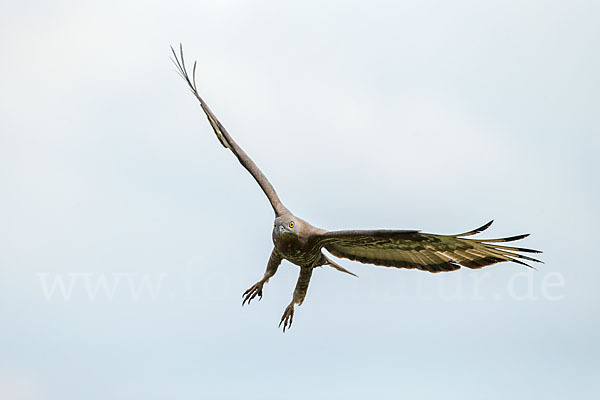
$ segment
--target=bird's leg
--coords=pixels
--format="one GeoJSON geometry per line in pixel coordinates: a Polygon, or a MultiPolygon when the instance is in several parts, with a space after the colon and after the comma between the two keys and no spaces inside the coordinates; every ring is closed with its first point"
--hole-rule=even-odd
{"type": "Polygon", "coordinates": [[[305,298],[313,270],[313,267],[301,267],[299,277],[293,294],[293,298],[290,304],[286,308],[282,317],[279,324],[280,328],[283,323],[283,332],[291,327],[293,321],[294,309],[294,305],[301,305],[305,298]]]}
{"type": "Polygon", "coordinates": [[[259,300],[262,299],[262,290],[263,286],[276,272],[282,260],[281,256],[274,249],[271,254],[270,258],[268,262],[266,270],[262,279],[260,280],[251,287],[244,292],[242,296],[243,300],[242,307],[246,303],[250,304],[251,300],[255,298],[258,294],[259,300]]]}

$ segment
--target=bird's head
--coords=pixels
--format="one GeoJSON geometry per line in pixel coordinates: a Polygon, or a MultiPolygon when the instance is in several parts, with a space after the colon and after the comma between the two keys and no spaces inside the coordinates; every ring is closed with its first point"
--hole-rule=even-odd
{"type": "Polygon", "coordinates": [[[301,231],[304,222],[300,219],[292,215],[284,215],[276,218],[274,222],[273,231],[273,236],[283,237],[287,237],[298,236],[301,231]]]}

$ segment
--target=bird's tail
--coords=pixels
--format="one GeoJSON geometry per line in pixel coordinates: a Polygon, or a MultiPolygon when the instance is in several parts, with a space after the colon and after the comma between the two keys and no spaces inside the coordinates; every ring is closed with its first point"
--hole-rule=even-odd
{"type": "Polygon", "coordinates": [[[323,253],[323,256],[325,260],[324,265],[328,265],[341,272],[343,272],[349,274],[353,276],[358,277],[359,276],[341,266],[335,262],[325,255],[323,253]]]}

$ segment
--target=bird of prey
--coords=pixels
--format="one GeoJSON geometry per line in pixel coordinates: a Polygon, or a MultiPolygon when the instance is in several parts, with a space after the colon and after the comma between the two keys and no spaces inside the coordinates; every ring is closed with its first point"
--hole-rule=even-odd
{"type": "Polygon", "coordinates": [[[454,235],[425,234],[417,230],[355,230],[329,231],[315,227],[292,213],[281,201],[272,185],[253,161],[235,141],[198,93],[195,76],[196,66],[194,61],[191,77],[186,67],[181,44],[178,53],[171,47],[174,65],[199,103],[218,139],[223,146],[232,151],[244,168],[251,174],[267,197],[275,213],[272,235],[274,245],[263,277],[243,293],[242,305],[249,303],[257,296],[262,299],[264,285],[276,272],[283,259],[300,267],[299,277],[291,300],[280,320],[279,325],[284,331],[292,326],[295,306],[303,304],[314,267],[330,266],[342,272],[354,275],[323,253],[323,248],[334,256],[365,263],[389,267],[415,269],[434,273],[458,270],[461,266],[476,269],[501,262],[512,262],[532,267],[522,260],[542,262],[534,258],[520,253],[541,253],[537,250],[502,245],[498,243],[510,242],[525,238],[528,234],[495,239],[475,239],[470,237],[487,229],[493,221],[471,231],[454,235]]]}

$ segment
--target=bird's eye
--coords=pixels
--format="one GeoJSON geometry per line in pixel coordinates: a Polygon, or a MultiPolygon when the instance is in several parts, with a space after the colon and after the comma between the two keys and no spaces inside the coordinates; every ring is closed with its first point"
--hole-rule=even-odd
{"type": "Polygon", "coordinates": [[[274,224],[273,227],[276,228],[276,224],[274,224]]]}
{"type": "Polygon", "coordinates": [[[292,220],[289,224],[289,227],[292,228],[296,225],[295,224],[292,220]]]}

